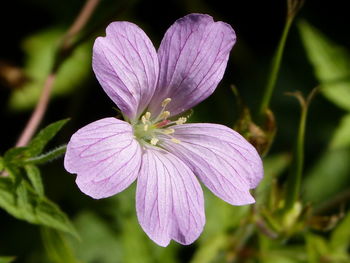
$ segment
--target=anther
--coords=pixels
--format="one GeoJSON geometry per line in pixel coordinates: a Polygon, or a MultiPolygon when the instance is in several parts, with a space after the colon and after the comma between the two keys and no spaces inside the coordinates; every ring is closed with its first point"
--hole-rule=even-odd
{"type": "Polygon", "coordinates": [[[164,111],[160,114],[159,118],[162,119],[166,119],[170,116],[170,112],[168,111],[164,111]]]}
{"type": "Polygon", "coordinates": [[[179,144],[181,141],[175,138],[172,138],[171,141],[175,143],[179,144]]]}
{"type": "Polygon", "coordinates": [[[161,105],[164,109],[171,101],[171,98],[167,98],[165,99],[164,99],[161,105]]]}
{"type": "Polygon", "coordinates": [[[180,125],[186,123],[187,119],[186,117],[181,117],[176,121],[174,122],[178,125],[180,125]]]}
{"type": "Polygon", "coordinates": [[[168,134],[172,134],[176,131],[173,129],[166,129],[162,131],[164,133],[162,134],[170,135],[168,134]]]}
{"type": "Polygon", "coordinates": [[[141,118],[142,123],[145,124],[146,124],[147,119],[146,118],[143,114],[143,116],[141,118]]]}
{"type": "Polygon", "coordinates": [[[158,142],[160,140],[154,137],[150,140],[150,143],[155,146],[158,142]]]}
{"type": "Polygon", "coordinates": [[[151,116],[151,113],[150,112],[146,112],[145,115],[144,115],[146,120],[149,120],[151,116]]]}

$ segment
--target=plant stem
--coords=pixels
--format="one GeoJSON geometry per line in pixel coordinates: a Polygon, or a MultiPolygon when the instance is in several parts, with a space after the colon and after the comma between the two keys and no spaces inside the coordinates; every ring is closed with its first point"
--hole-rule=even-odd
{"type": "Polygon", "coordinates": [[[262,123],[265,118],[266,112],[267,112],[276,83],[280,67],[287,38],[290,28],[295,17],[298,12],[302,6],[305,0],[287,0],[287,13],[286,22],[276,51],[273,58],[271,67],[266,87],[263,96],[259,110],[258,116],[262,123]]]}
{"type": "MultiPolygon", "coordinates": [[[[26,146],[34,134],[41,122],[47,109],[52,89],[55,82],[57,70],[62,63],[68,56],[61,58],[57,57],[53,67],[50,72],[45,81],[44,86],[37,104],[30,118],[20,136],[16,144],[16,147],[26,146]]],[[[100,0],[87,0],[85,4],[77,17],[70,28],[67,31],[63,38],[62,44],[58,48],[58,54],[68,53],[66,51],[71,49],[73,46],[73,41],[74,37],[78,34],[88,21],[100,0]]]]}
{"type": "Polygon", "coordinates": [[[291,209],[292,209],[295,203],[299,198],[302,176],[303,169],[304,163],[304,150],[305,130],[308,111],[309,106],[312,99],[317,91],[317,87],[311,91],[306,100],[304,98],[300,92],[290,93],[288,94],[296,97],[299,101],[301,106],[301,114],[297,138],[297,141],[292,163],[292,169],[287,180],[287,184],[285,204],[284,208],[286,212],[291,209]]]}
{"type": "Polygon", "coordinates": [[[66,151],[67,145],[62,145],[49,152],[46,153],[39,156],[34,157],[29,159],[25,161],[25,164],[36,164],[34,165],[42,164],[57,158],[61,157],[66,151]]]}
{"type": "Polygon", "coordinates": [[[275,54],[273,58],[270,72],[266,87],[264,92],[259,111],[259,118],[263,120],[266,112],[269,107],[274,88],[275,88],[276,83],[280,67],[284,49],[286,41],[291,25],[293,21],[293,16],[292,18],[288,17],[285,24],[282,35],[280,40],[275,54]]]}

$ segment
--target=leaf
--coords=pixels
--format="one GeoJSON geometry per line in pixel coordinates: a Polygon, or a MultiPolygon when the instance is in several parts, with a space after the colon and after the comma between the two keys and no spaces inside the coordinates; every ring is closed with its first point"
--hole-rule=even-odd
{"type": "MultiPolygon", "coordinates": [[[[27,76],[31,80],[20,88],[13,91],[10,98],[9,103],[10,108],[17,110],[26,110],[32,108],[36,103],[40,95],[46,77],[49,73],[53,65],[56,49],[60,40],[63,36],[63,30],[56,28],[50,28],[46,30],[30,36],[23,41],[23,49],[26,57],[24,70],[27,76]]],[[[90,73],[91,61],[91,51],[90,42],[77,47],[61,66],[57,74],[52,93],[52,97],[64,95],[75,89],[81,85],[83,79],[87,77],[90,73]]]]}
{"type": "Polygon", "coordinates": [[[342,119],[339,126],[336,130],[331,141],[330,146],[332,149],[344,147],[349,147],[350,145],[350,114],[346,114],[342,119]]]}
{"type": "Polygon", "coordinates": [[[194,255],[192,260],[189,262],[194,263],[208,263],[215,262],[214,259],[216,258],[220,251],[222,251],[226,248],[229,241],[227,236],[221,233],[208,240],[200,246],[196,251],[194,255]]]}
{"type": "Polygon", "coordinates": [[[32,157],[34,157],[41,153],[46,145],[61,129],[69,120],[70,119],[64,119],[59,121],[58,121],[51,124],[46,127],[39,132],[29,143],[27,147],[28,147],[32,157]]]}
{"type": "Polygon", "coordinates": [[[41,234],[43,241],[44,246],[48,257],[50,261],[58,263],[76,263],[80,262],[74,255],[73,251],[63,234],[53,229],[47,228],[42,228],[41,230],[41,234]]]}
{"type": "Polygon", "coordinates": [[[40,171],[37,166],[33,165],[25,165],[24,167],[28,177],[34,189],[39,196],[44,196],[44,189],[41,176],[40,173],[40,171]]]}
{"type": "Polygon", "coordinates": [[[325,152],[308,173],[303,183],[303,188],[304,190],[302,194],[304,200],[313,202],[317,203],[326,200],[341,191],[345,189],[349,183],[348,177],[350,172],[350,149],[333,149],[325,152]]]}
{"type": "Polygon", "coordinates": [[[309,59],[314,69],[315,75],[321,84],[321,90],[324,96],[338,106],[346,110],[350,110],[350,54],[345,48],[335,44],[319,31],[305,21],[303,21],[298,24],[301,37],[309,59]]]}
{"type": "Polygon", "coordinates": [[[71,234],[76,237],[79,237],[75,229],[66,215],[60,210],[58,206],[46,198],[35,192],[26,181],[22,180],[17,184],[7,177],[0,177],[0,207],[16,218],[24,220],[30,223],[51,227],[71,234]]]}
{"type": "Polygon", "coordinates": [[[15,257],[11,257],[7,256],[6,257],[2,256],[0,256],[0,263],[10,263],[14,261],[15,259],[15,257]]]}
{"type": "Polygon", "coordinates": [[[31,156],[30,152],[28,148],[29,147],[16,147],[8,150],[6,152],[3,159],[4,165],[5,167],[11,165],[20,166],[23,162],[25,160],[31,156]]]}
{"type": "Polygon", "coordinates": [[[331,236],[331,240],[330,242],[332,250],[336,251],[340,253],[347,254],[348,249],[350,246],[350,212],[348,212],[344,219],[343,219],[332,233],[331,236]]]}
{"type": "Polygon", "coordinates": [[[291,156],[285,153],[280,153],[282,154],[271,155],[265,158],[264,159],[264,177],[262,181],[260,183],[256,190],[256,201],[258,205],[261,205],[266,204],[267,200],[271,193],[271,189],[273,181],[276,178],[284,172],[290,163],[291,161],[291,156]]]}
{"type": "Polygon", "coordinates": [[[124,263],[121,238],[115,230],[112,224],[93,213],[89,211],[83,211],[75,218],[74,222],[81,236],[82,243],[75,239],[71,240],[72,246],[77,256],[84,262],[92,262],[115,263],[124,263]]]}

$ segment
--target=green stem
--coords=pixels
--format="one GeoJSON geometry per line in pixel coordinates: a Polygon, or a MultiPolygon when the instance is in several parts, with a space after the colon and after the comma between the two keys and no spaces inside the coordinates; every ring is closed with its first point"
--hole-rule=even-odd
{"type": "Polygon", "coordinates": [[[295,160],[292,165],[294,166],[293,171],[290,175],[287,185],[287,192],[285,208],[288,210],[293,207],[294,204],[297,200],[299,196],[303,168],[304,160],[304,143],[305,127],[307,116],[307,107],[303,107],[301,114],[301,118],[300,121],[297,141],[295,155],[295,160]]]}
{"type": "Polygon", "coordinates": [[[267,83],[263,96],[260,107],[259,112],[259,117],[262,121],[264,119],[265,115],[270,103],[274,88],[275,88],[276,83],[280,67],[284,49],[287,37],[294,18],[293,14],[292,16],[287,17],[285,26],[275,54],[272,61],[272,64],[267,83]]]}
{"type": "Polygon", "coordinates": [[[63,155],[66,151],[66,145],[62,145],[51,151],[36,157],[31,158],[25,161],[25,164],[42,164],[53,160],[63,155]]]}
{"type": "Polygon", "coordinates": [[[292,169],[287,181],[286,197],[284,209],[287,211],[291,209],[299,198],[304,161],[304,148],[305,130],[308,111],[309,106],[312,99],[315,95],[317,91],[317,87],[311,91],[306,100],[305,100],[300,92],[290,93],[288,94],[296,97],[299,101],[301,106],[301,114],[299,126],[295,151],[292,164],[292,169]]]}

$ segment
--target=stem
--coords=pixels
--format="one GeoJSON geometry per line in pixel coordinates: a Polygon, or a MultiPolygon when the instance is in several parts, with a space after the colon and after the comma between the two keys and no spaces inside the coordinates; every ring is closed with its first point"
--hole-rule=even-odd
{"type": "Polygon", "coordinates": [[[300,191],[301,183],[304,161],[304,148],[305,130],[308,111],[309,106],[312,99],[317,92],[317,88],[315,88],[310,93],[306,100],[305,100],[300,92],[291,93],[287,94],[294,96],[299,100],[301,107],[301,114],[299,126],[295,151],[294,156],[293,155],[294,160],[292,163],[292,169],[290,174],[287,180],[287,185],[285,205],[284,207],[285,211],[292,209],[296,201],[298,200],[300,191]]]}
{"type": "Polygon", "coordinates": [[[45,163],[53,160],[54,159],[58,158],[63,155],[66,151],[67,145],[63,145],[59,147],[58,147],[51,151],[46,153],[39,156],[34,157],[29,159],[25,161],[25,164],[34,164],[36,165],[45,163]]]}
{"type": "Polygon", "coordinates": [[[286,40],[294,17],[288,17],[285,24],[281,38],[279,42],[278,47],[272,61],[272,64],[267,83],[263,96],[260,107],[259,111],[259,115],[260,119],[264,119],[265,114],[269,106],[273,92],[273,91],[275,87],[278,75],[285,46],[286,40]]]}
{"type": "MultiPolygon", "coordinates": [[[[47,77],[44,86],[37,104],[31,116],[19,138],[16,144],[16,147],[26,146],[30,140],[33,136],[38,127],[42,120],[47,109],[50,96],[56,77],[57,71],[59,67],[62,63],[68,56],[67,55],[64,59],[56,58],[59,62],[55,61],[54,65],[51,71],[47,77]]],[[[91,15],[100,1],[101,0],[87,0],[84,6],[70,28],[67,31],[67,32],[63,38],[62,44],[58,48],[58,54],[65,53],[61,51],[66,51],[70,49],[73,45],[73,41],[74,37],[78,34],[85,25],[91,16],[91,15]]]]}
{"type": "Polygon", "coordinates": [[[298,12],[302,6],[305,0],[287,0],[287,12],[286,23],[283,30],[278,46],[273,58],[270,72],[266,87],[263,96],[258,114],[261,121],[265,119],[266,112],[269,108],[269,106],[271,99],[276,83],[280,67],[287,38],[290,28],[295,17],[298,12]]]}

